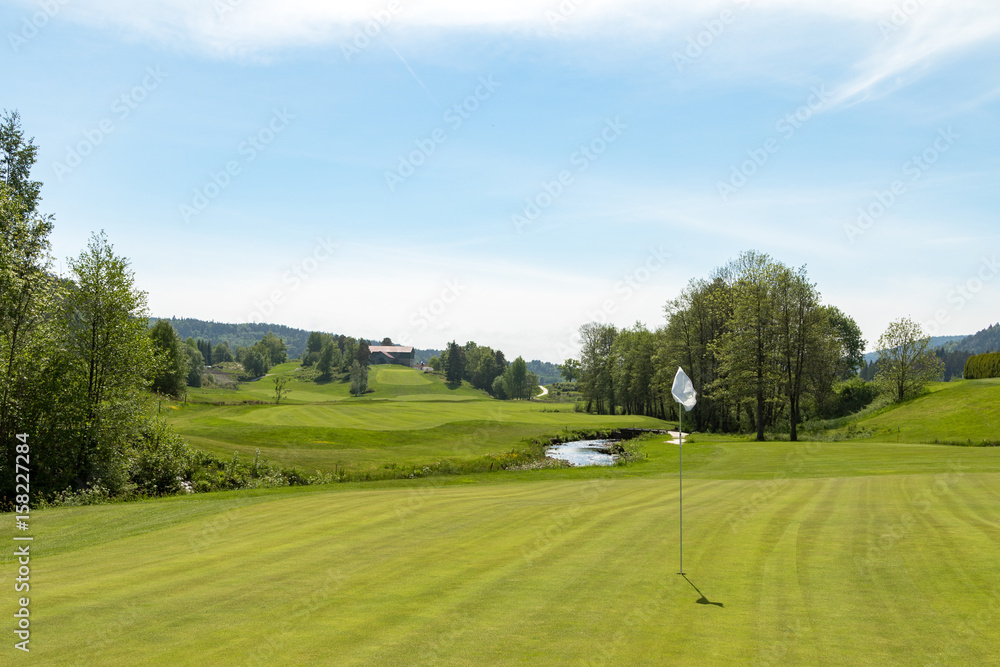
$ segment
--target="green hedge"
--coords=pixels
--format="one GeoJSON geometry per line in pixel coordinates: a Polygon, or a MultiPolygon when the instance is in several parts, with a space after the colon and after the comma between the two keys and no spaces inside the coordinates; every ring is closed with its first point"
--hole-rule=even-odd
{"type": "Polygon", "coordinates": [[[967,360],[964,371],[964,379],[974,379],[995,378],[1000,377],[1000,352],[989,353],[972,356],[967,360]]]}

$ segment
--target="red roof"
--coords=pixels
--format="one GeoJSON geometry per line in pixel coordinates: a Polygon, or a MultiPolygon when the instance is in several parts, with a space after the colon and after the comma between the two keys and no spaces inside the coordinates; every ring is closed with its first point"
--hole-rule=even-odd
{"type": "Polygon", "coordinates": [[[393,354],[412,354],[414,350],[413,346],[408,347],[400,346],[369,346],[370,353],[383,353],[391,356],[393,354]]]}

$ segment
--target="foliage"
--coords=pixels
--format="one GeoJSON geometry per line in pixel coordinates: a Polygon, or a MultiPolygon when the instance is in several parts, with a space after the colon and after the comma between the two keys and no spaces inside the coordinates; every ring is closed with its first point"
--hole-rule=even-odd
{"type": "Polygon", "coordinates": [[[173,396],[179,396],[182,392],[187,383],[188,367],[188,356],[184,348],[184,344],[168,320],[159,319],[149,331],[149,335],[152,342],[156,363],[156,370],[152,382],[152,391],[173,396]]]}
{"type": "Polygon", "coordinates": [[[588,323],[579,328],[582,345],[580,367],[580,389],[587,403],[587,411],[591,412],[591,406],[595,407],[598,414],[616,414],[616,399],[612,374],[613,360],[612,353],[617,330],[613,325],[608,324],[588,323]]]}
{"type": "Polygon", "coordinates": [[[798,423],[811,416],[828,413],[835,399],[832,386],[856,368],[865,342],[855,321],[832,306],[825,305],[803,268],[793,270],[764,254],[751,251],[715,271],[706,279],[692,280],[679,296],[666,304],[667,325],[653,332],[640,323],[621,331],[609,324],[587,323],[580,330],[579,386],[586,412],[635,414],[668,419],[678,416],[669,392],[678,366],[683,367],[700,395],[692,416],[698,430],[732,432],[752,428],[760,440],[768,430],[788,428],[792,439],[797,438],[798,423]]]}
{"type": "Polygon", "coordinates": [[[79,488],[100,479],[113,494],[124,479],[121,453],[128,448],[142,419],[144,395],[154,368],[152,342],[146,332],[146,294],[135,288],[135,280],[126,260],[116,255],[102,232],[92,237],[87,249],[69,263],[73,280],[64,303],[62,320],[65,324],[62,349],[68,358],[62,383],[74,389],[69,405],[63,406],[63,417],[76,453],[74,486],[79,488]]]}
{"type": "Polygon", "coordinates": [[[186,354],[187,358],[187,372],[186,383],[188,387],[202,387],[202,377],[205,366],[205,362],[199,349],[195,341],[188,339],[183,346],[183,350],[186,354]]]}
{"type": "Polygon", "coordinates": [[[527,370],[527,365],[523,358],[519,356],[508,367],[501,376],[502,393],[505,399],[512,400],[527,400],[531,398],[537,385],[537,377],[527,370]]]}
{"type": "Polygon", "coordinates": [[[371,364],[371,354],[370,347],[367,341],[363,340],[359,340],[354,356],[355,360],[362,366],[366,368],[371,364]]]}
{"type": "Polygon", "coordinates": [[[275,400],[276,404],[280,404],[281,399],[286,397],[293,391],[287,386],[291,380],[291,378],[284,376],[277,376],[273,378],[275,400]]]}
{"type": "Polygon", "coordinates": [[[255,346],[259,346],[266,355],[271,366],[274,366],[283,363],[287,360],[287,350],[284,342],[273,333],[269,331],[255,346]]]}
{"type": "Polygon", "coordinates": [[[237,360],[244,368],[244,373],[241,379],[248,380],[256,379],[267,374],[271,367],[271,359],[268,350],[259,344],[256,344],[249,348],[238,348],[235,355],[237,360]]]}
{"type": "Polygon", "coordinates": [[[563,364],[558,367],[562,376],[567,382],[574,382],[579,377],[580,371],[580,366],[579,361],[572,358],[565,360],[563,364]]]}
{"type": "MultiPolygon", "coordinates": [[[[168,318],[182,339],[188,338],[210,340],[215,344],[226,343],[231,351],[239,347],[251,347],[262,339],[268,332],[280,338],[285,345],[288,358],[298,358],[306,348],[310,332],[304,330],[278,324],[258,323],[245,323],[233,324],[207,321],[189,318],[168,318]]],[[[213,362],[218,363],[227,359],[216,359],[213,347],[213,362]]]]}
{"type": "Polygon", "coordinates": [[[1000,350],[1000,324],[994,324],[962,340],[956,344],[955,349],[975,354],[985,353],[1000,350]]]}
{"type": "Polygon", "coordinates": [[[368,391],[368,379],[369,367],[361,364],[358,360],[355,360],[351,367],[350,373],[351,393],[356,396],[360,396],[368,391]]]}
{"type": "Polygon", "coordinates": [[[891,323],[879,340],[879,369],[875,381],[882,392],[891,394],[897,402],[918,395],[924,388],[927,383],[937,380],[942,376],[944,368],[942,361],[930,350],[930,338],[924,335],[919,324],[908,318],[902,318],[891,323]]]}
{"type": "Polygon", "coordinates": [[[37,148],[31,139],[26,139],[21,126],[19,113],[6,111],[0,121],[0,456],[0,489],[5,497],[13,491],[14,475],[15,434],[26,430],[37,418],[38,413],[47,413],[46,404],[52,402],[42,391],[51,361],[50,354],[57,336],[56,325],[52,317],[63,287],[50,276],[49,237],[53,226],[52,217],[37,212],[41,183],[31,180],[31,170],[36,160],[37,148]]]}
{"type": "Polygon", "coordinates": [[[465,350],[453,340],[448,346],[444,363],[446,378],[449,383],[461,383],[465,372],[465,350]]]}
{"type": "Polygon", "coordinates": [[[964,378],[969,380],[974,379],[983,379],[1000,377],[1000,353],[995,352],[972,356],[967,360],[964,371],[964,378]]]}
{"type": "Polygon", "coordinates": [[[228,342],[223,341],[216,344],[212,352],[213,365],[222,363],[231,362],[235,360],[228,342]]]}

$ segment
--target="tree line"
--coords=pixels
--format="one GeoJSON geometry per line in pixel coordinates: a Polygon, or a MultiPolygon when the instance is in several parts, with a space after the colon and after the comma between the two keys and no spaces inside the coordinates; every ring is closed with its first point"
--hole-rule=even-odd
{"type": "Polygon", "coordinates": [[[459,384],[463,381],[501,400],[529,400],[534,394],[535,387],[539,384],[538,376],[529,369],[527,362],[520,356],[512,362],[508,362],[504,353],[487,346],[481,346],[470,340],[463,347],[453,340],[440,355],[431,358],[430,364],[435,370],[444,372],[446,380],[450,383],[459,384]]]}
{"type": "Polygon", "coordinates": [[[670,392],[676,368],[684,367],[700,396],[693,414],[696,429],[720,432],[754,432],[760,441],[768,430],[788,430],[791,440],[797,440],[799,426],[807,417],[830,418],[857,412],[882,394],[890,401],[901,401],[920,394],[928,382],[940,379],[951,359],[930,349],[931,340],[910,317],[893,321],[878,341],[879,356],[871,383],[860,377],[866,343],[856,322],[836,307],[825,304],[804,268],[793,269],[757,251],[747,251],[706,278],[692,280],[679,296],[665,304],[666,324],[653,332],[641,324],[620,330],[610,324],[590,323],[581,327],[581,357],[568,360],[561,366],[568,381],[577,376],[587,411],[646,415],[666,419],[678,416],[670,392]]]}
{"type": "Polygon", "coordinates": [[[579,375],[579,385],[589,411],[648,415],[667,419],[677,414],[669,391],[677,368],[684,367],[699,393],[699,403],[693,415],[696,429],[729,432],[753,429],[760,440],[767,430],[786,423],[794,441],[804,413],[822,412],[832,400],[834,383],[854,376],[861,364],[865,342],[855,321],[833,306],[822,304],[821,296],[803,268],[792,269],[762,253],[750,251],[704,278],[692,280],[679,296],[665,304],[666,324],[653,332],[641,324],[621,330],[609,324],[590,323],[581,327],[581,356],[577,365],[567,360],[570,373],[579,375]]]}
{"type": "Polygon", "coordinates": [[[53,228],[53,216],[39,212],[41,182],[30,179],[38,148],[24,137],[17,112],[6,112],[0,124],[0,439],[4,450],[0,468],[0,489],[6,501],[12,499],[14,450],[17,434],[27,434],[31,444],[31,487],[33,499],[48,493],[99,486],[115,493],[126,487],[154,489],[186,447],[150,414],[148,387],[161,368],[171,361],[158,354],[146,325],[148,319],[146,294],[137,288],[127,260],[117,255],[104,232],[93,234],[83,252],[68,261],[68,275],[53,275],[49,236],[53,228]]]}

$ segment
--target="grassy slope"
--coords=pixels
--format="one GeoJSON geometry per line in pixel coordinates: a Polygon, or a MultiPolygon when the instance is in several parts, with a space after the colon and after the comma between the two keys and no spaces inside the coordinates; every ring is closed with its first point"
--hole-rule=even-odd
{"type": "MultiPolygon", "coordinates": [[[[370,382],[372,392],[361,398],[349,397],[349,383],[337,381],[326,383],[292,380],[290,400],[279,405],[237,405],[243,401],[272,400],[273,382],[268,378],[242,385],[237,391],[214,388],[192,391],[189,405],[169,405],[164,409],[172,426],[199,448],[227,456],[236,450],[251,457],[257,448],[272,461],[313,471],[331,472],[344,466],[361,469],[386,465],[421,466],[446,458],[469,458],[508,450],[524,439],[557,434],[567,429],[601,429],[626,426],[664,428],[667,423],[644,417],[600,416],[574,413],[572,404],[545,405],[534,402],[500,402],[466,385],[456,386],[443,382],[439,377],[400,367],[373,367],[370,382]],[[212,405],[198,401],[224,402],[228,405],[212,405]]],[[[294,363],[276,367],[273,373],[297,376],[294,363]]]]}
{"type": "Polygon", "coordinates": [[[1000,647],[1000,449],[836,443],[797,450],[786,443],[750,446],[737,440],[688,444],[685,456],[685,580],[677,575],[676,447],[652,440],[649,462],[623,470],[564,470],[379,484],[178,498],[131,505],[56,510],[37,513],[32,600],[35,658],[49,665],[89,664],[93,655],[103,664],[482,664],[486,663],[703,664],[989,664],[1000,647]],[[907,474],[893,474],[907,458],[907,474]],[[854,462],[863,446],[866,464],[854,462]]]}
{"type": "Polygon", "coordinates": [[[1000,379],[934,383],[929,394],[909,401],[897,407],[870,418],[861,420],[858,425],[874,432],[874,439],[899,438],[899,442],[970,441],[974,443],[1000,440],[1000,379]]]}

